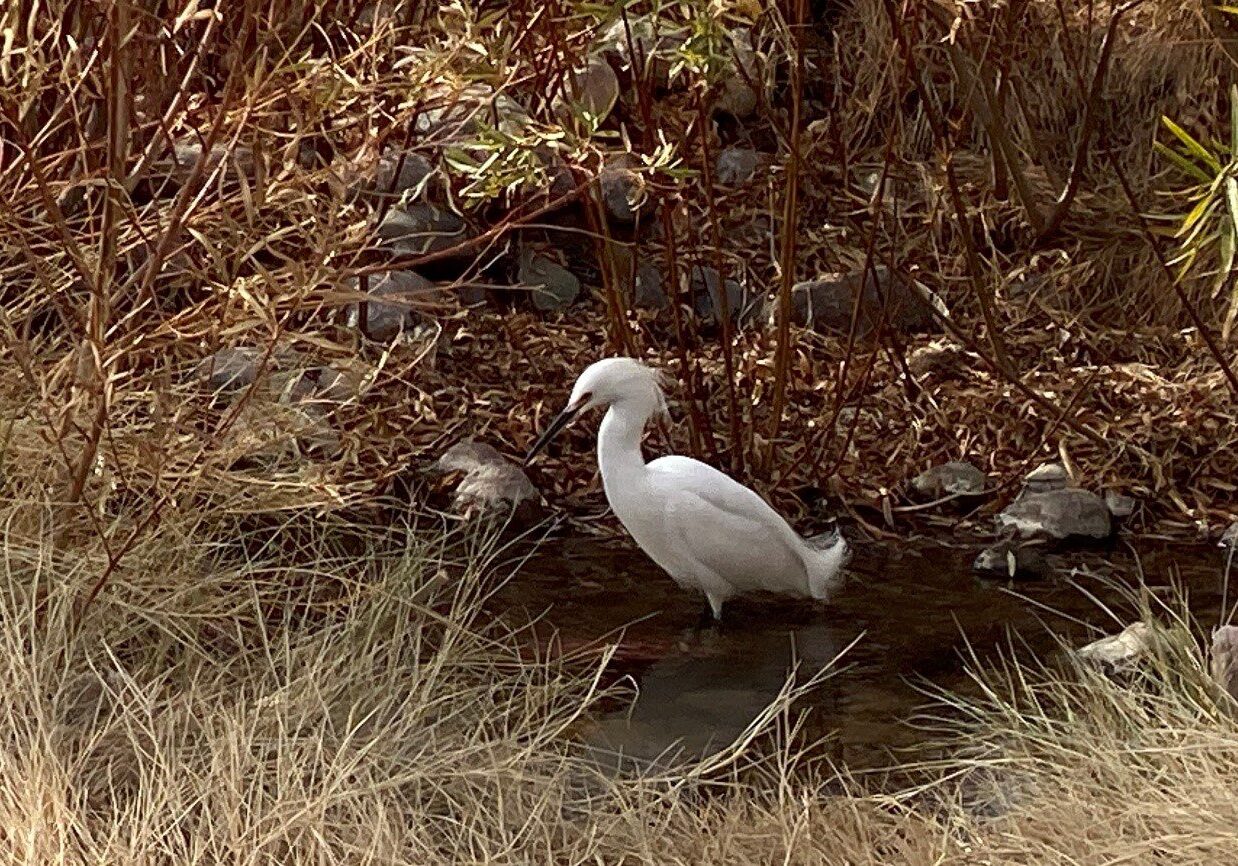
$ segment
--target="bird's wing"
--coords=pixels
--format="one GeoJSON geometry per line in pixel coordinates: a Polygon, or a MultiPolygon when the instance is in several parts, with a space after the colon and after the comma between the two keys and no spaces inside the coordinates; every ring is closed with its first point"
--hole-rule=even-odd
{"type": "Polygon", "coordinates": [[[687,557],[740,591],[763,589],[781,592],[807,593],[807,575],[798,548],[798,537],[782,518],[757,494],[715,468],[686,457],[668,456],[649,463],[650,478],[666,504],[665,518],[668,537],[677,539],[687,557]]]}

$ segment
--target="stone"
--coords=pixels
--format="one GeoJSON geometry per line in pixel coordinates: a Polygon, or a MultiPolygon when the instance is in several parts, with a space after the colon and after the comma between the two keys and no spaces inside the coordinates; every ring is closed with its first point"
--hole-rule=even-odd
{"type": "Polygon", "coordinates": [[[1137,504],[1134,498],[1117,492],[1113,490],[1105,490],[1104,495],[1104,501],[1111,515],[1116,518],[1125,518],[1131,516],[1134,512],[1137,504]]]}
{"type": "Polygon", "coordinates": [[[596,55],[591,57],[583,64],[572,70],[564,77],[563,92],[556,96],[554,103],[556,116],[565,121],[575,115],[576,111],[583,111],[592,116],[599,123],[609,116],[620,96],[620,83],[612,66],[603,56],[596,55]]]}
{"type": "Polygon", "coordinates": [[[938,324],[933,313],[944,314],[944,305],[936,295],[919,285],[892,274],[886,266],[874,266],[876,277],[859,269],[848,273],[836,273],[796,284],[792,291],[793,322],[801,326],[809,326],[818,332],[846,335],[858,296],[862,301],[856,328],[857,335],[863,337],[873,332],[882,317],[883,297],[887,306],[886,325],[899,333],[917,333],[935,330],[938,324]]]}
{"type": "Polygon", "coordinates": [[[518,280],[521,285],[528,287],[532,290],[532,300],[536,309],[543,311],[552,311],[565,308],[575,301],[579,295],[581,287],[579,279],[569,271],[546,256],[526,248],[521,253],[518,271],[518,280]]]}
{"type": "Polygon", "coordinates": [[[1052,462],[1040,465],[1025,476],[1024,493],[1037,493],[1066,488],[1070,485],[1071,479],[1064,465],[1058,462],[1052,462]]]}
{"type": "Polygon", "coordinates": [[[719,85],[714,109],[740,120],[748,117],[758,108],[759,98],[754,86],[761,83],[763,76],[747,30],[733,31],[731,42],[731,69],[719,85]]]}
{"type": "Polygon", "coordinates": [[[433,144],[461,144],[477,137],[483,125],[493,127],[509,135],[519,135],[531,124],[529,116],[523,107],[508,95],[497,92],[487,84],[477,82],[458,89],[445,86],[434,87],[427,100],[430,106],[418,114],[414,122],[414,131],[433,144]]]}
{"type": "Polygon", "coordinates": [[[908,368],[913,376],[926,384],[932,384],[964,378],[973,365],[966,351],[961,347],[939,340],[935,340],[927,344],[917,347],[907,356],[908,368]]]}
{"type": "Polygon", "coordinates": [[[537,148],[536,152],[542,163],[544,174],[544,180],[540,189],[549,199],[558,199],[566,196],[577,188],[577,182],[572,170],[566,159],[558,151],[550,147],[546,146],[537,148]]]}
{"type": "MultiPolygon", "coordinates": [[[[722,280],[717,270],[711,267],[693,264],[690,273],[690,290],[695,313],[703,322],[716,323],[721,320],[722,308],[722,280]]],[[[763,296],[749,291],[736,280],[725,279],[725,298],[734,324],[743,327],[762,318],[765,312],[765,300],[763,296]]]]}
{"type": "Polygon", "coordinates": [[[1212,678],[1232,701],[1238,702],[1238,626],[1224,625],[1213,630],[1209,666],[1212,678]]]}
{"type": "Polygon", "coordinates": [[[1076,656],[1082,661],[1100,666],[1111,671],[1128,671],[1132,669],[1152,651],[1156,635],[1154,630],[1148,623],[1140,621],[1132,624],[1116,635],[1111,635],[1093,642],[1075,651],[1076,656]]]}
{"type": "Polygon", "coordinates": [[[1238,520],[1234,520],[1221,534],[1218,541],[1218,546],[1238,552],[1238,520]]]}
{"type": "Polygon", "coordinates": [[[984,495],[987,478],[986,474],[969,462],[950,462],[934,466],[916,476],[912,481],[913,488],[918,492],[932,498],[940,498],[950,495],[971,496],[984,495]]]}
{"type": "Polygon", "coordinates": [[[541,496],[522,469],[491,446],[470,438],[454,445],[443,454],[433,467],[436,472],[463,475],[456,489],[452,504],[453,510],[466,518],[481,517],[505,517],[509,515],[514,523],[527,525],[540,514],[541,496]]]}
{"type": "Polygon", "coordinates": [[[619,223],[628,224],[634,222],[645,200],[645,189],[644,180],[641,175],[632,169],[635,162],[628,154],[622,154],[607,161],[598,175],[598,181],[602,202],[609,217],[619,223]]]}
{"type": "Polygon", "coordinates": [[[203,382],[213,396],[231,398],[244,391],[252,391],[253,402],[295,405],[313,396],[315,389],[316,372],[305,367],[300,353],[286,346],[280,346],[269,352],[264,348],[248,346],[235,346],[221,349],[199,362],[195,367],[194,376],[203,382]]]}
{"type": "Polygon", "coordinates": [[[893,173],[887,174],[882,183],[882,171],[878,169],[864,173],[858,178],[856,185],[870,206],[876,203],[879,197],[881,206],[889,213],[906,215],[909,208],[923,204],[923,196],[917,194],[917,186],[910,181],[893,173]]]}
{"type": "Polygon", "coordinates": [[[1034,799],[1036,789],[1029,774],[1012,769],[1018,761],[996,762],[978,762],[966,766],[958,784],[956,801],[966,815],[978,822],[992,821],[1004,818],[1034,799]]]}
{"type": "Polygon", "coordinates": [[[264,354],[263,350],[253,347],[230,347],[221,349],[199,363],[195,369],[195,376],[205,381],[211,393],[235,393],[250,386],[256,381],[264,354]]]}
{"type": "Polygon", "coordinates": [[[1023,537],[1040,537],[1058,540],[1089,539],[1102,541],[1112,534],[1113,526],[1110,512],[1103,499],[1091,492],[1078,488],[1060,488],[1033,492],[1025,492],[1003,510],[997,517],[1000,527],[1011,530],[1023,537]]]}
{"type": "Polygon", "coordinates": [[[438,178],[434,165],[424,155],[411,151],[399,151],[384,154],[378,161],[372,172],[363,172],[363,178],[356,191],[371,197],[378,198],[389,197],[398,199],[405,198],[411,202],[428,197],[438,178]]]}
{"type": "MultiPolygon", "coordinates": [[[[174,143],[169,157],[156,163],[152,168],[152,177],[159,191],[167,189],[173,192],[189,181],[198,164],[203,159],[204,145],[196,136],[182,138],[174,143]]],[[[242,145],[230,146],[218,141],[206,155],[204,169],[199,182],[206,182],[216,170],[221,169],[216,183],[234,184],[243,176],[252,183],[255,177],[255,160],[252,150],[242,145]]]]}
{"type": "Polygon", "coordinates": [[[601,32],[597,40],[597,49],[601,55],[610,58],[622,69],[627,70],[635,77],[638,72],[647,78],[655,88],[669,88],[672,67],[676,62],[678,51],[687,41],[688,35],[686,28],[669,26],[664,20],[656,20],[648,15],[634,18],[618,19],[601,32]],[[642,70],[635,70],[634,59],[640,59],[644,65],[642,70]]]}
{"type": "Polygon", "coordinates": [[[743,184],[752,179],[761,163],[761,155],[753,149],[733,146],[723,149],[718,156],[716,162],[716,178],[719,183],[725,186],[735,186],[743,184]]]}
{"type": "Polygon", "coordinates": [[[495,448],[487,443],[477,441],[470,437],[459,442],[447,449],[435,463],[434,469],[441,473],[460,472],[472,472],[487,465],[507,462],[505,457],[495,448]]]}
{"type": "Polygon", "coordinates": [[[360,398],[373,382],[374,370],[359,360],[350,358],[340,360],[318,370],[315,388],[316,393],[319,398],[338,403],[354,401],[360,398]]]}
{"type": "MultiPolygon", "coordinates": [[[[401,334],[412,329],[418,319],[412,307],[419,300],[424,302],[436,296],[439,291],[435,285],[415,272],[405,270],[388,272],[370,277],[367,294],[376,300],[367,301],[363,320],[360,302],[349,307],[348,326],[359,329],[367,338],[381,342],[389,342],[401,334]],[[391,297],[399,299],[390,301],[377,300],[384,297],[391,297]]],[[[354,277],[350,282],[350,288],[360,292],[360,280],[354,277]]]]}
{"type": "Polygon", "coordinates": [[[973,569],[983,576],[1009,580],[1028,579],[1039,579],[1051,575],[1053,569],[1037,547],[1016,545],[1005,542],[982,550],[973,563],[973,569]]]}
{"type": "Polygon", "coordinates": [[[468,282],[454,284],[454,288],[456,296],[460,303],[467,307],[475,307],[483,305],[487,302],[487,295],[485,286],[481,284],[468,282]]]}
{"type": "Polygon", "coordinates": [[[269,467],[289,461],[299,463],[307,456],[330,456],[338,453],[341,447],[340,437],[330,423],[330,407],[312,398],[312,380],[300,370],[300,376],[292,382],[292,387],[280,387],[273,382],[270,388],[263,387],[252,400],[244,403],[226,434],[229,452],[239,455],[235,466],[252,468],[269,467]]]}
{"type": "Polygon", "coordinates": [[[376,234],[383,246],[392,252],[402,255],[425,255],[447,251],[467,240],[469,236],[463,219],[450,211],[425,203],[413,203],[389,209],[376,229],[376,234]]]}
{"type": "Polygon", "coordinates": [[[664,281],[661,269],[651,262],[645,261],[638,264],[635,275],[632,296],[632,304],[638,308],[657,310],[666,309],[671,304],[664,288],[664,281]]]}

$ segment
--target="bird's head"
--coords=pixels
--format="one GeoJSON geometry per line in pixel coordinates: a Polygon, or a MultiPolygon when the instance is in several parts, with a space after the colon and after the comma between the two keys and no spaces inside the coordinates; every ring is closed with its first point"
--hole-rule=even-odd
{"type": "Polygon", "coordinates": [[[577,379],[565,408],[546,429],[530,450],[525,462],[526,466],[551,439],[581,415],[592,408],[615,405],[629,407],[632,414],[643,419],[666,410],[661,373],[635,359],[626,357],[612,357],[597,361],[584,370],[577,379]]]}

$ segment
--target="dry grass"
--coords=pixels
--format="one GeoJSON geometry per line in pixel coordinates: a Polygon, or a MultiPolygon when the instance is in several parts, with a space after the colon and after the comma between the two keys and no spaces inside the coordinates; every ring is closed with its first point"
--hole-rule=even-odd
{"type": "Polygon", "coordinates": [[[12,863],[534,863],[1104,863],[1165,857],[1183,864],[1220,862],[1236,841],[1232,787],[1238,777],[1238,731],[1225,698],[1216,693],[1189,624],[1157,611],[1169,625],[1145,669],[1120,681],[1074,666],[1017,667],[977,676],[987,690],[979,701],[953,699],[947,760],[903,773],[919,783],[873,795],[840,780],[777,732],[799,690],[792,685],[740,741],[713,760],[622,780],[597,771],[574,742],[599,699],[622,693],[598,688],[597,660],[530,656],[531,641],[482,610],[498,579],[494,543],[460,536],[450,545],[434,527],[385,537],[318,522],[220,538],[225,527],[177,514],[134,550],[82,622],[76,621],[77,602],[107,564],[97,547],[63,548],[59,511],[33,497],[4,501],[0,610],[0,813],[2,858],[12,863]]]}

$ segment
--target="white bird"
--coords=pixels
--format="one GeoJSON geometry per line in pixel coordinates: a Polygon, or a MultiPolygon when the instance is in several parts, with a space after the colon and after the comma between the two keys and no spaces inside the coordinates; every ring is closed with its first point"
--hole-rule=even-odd
{"type": "Polygon", "coordinates": [[[613,511],[640,548],[681,587],[703,592],[715,621],[720,620],[724,602],[734,596],[756,590],[824,600],[841,584],[841,571],[849,556],[848,544],[839,532],[820,543],[802,538],[758,494],[713,467],[689,457],[672,455],[645,462],[640,445],[644,429],[651,416],[667,410],[658,372],[631,358],[611,357],[593,363],[577,379],[567,405],[530,449],[525,465],[558,433],[591,407],[609,406],[599,428],[597,452],[605,493],[613,511]]]}

